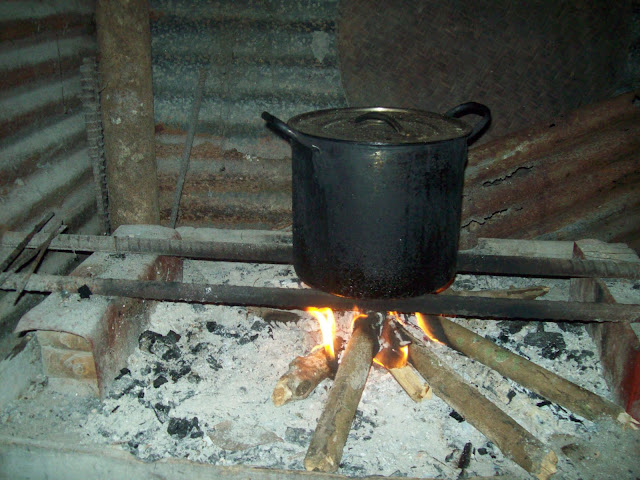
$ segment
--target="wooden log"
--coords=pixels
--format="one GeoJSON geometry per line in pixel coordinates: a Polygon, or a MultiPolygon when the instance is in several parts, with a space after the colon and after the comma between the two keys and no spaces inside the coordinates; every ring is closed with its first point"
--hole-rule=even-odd
{"type": "Polygon", "coordinates": [[[428,383],[427,384],[410,363],[404,366],[397,368],[388,368],[389,372],[414,402],[420,402],[424,399],[430,399],[432,396],[432,392],[428,383]]]}
{"type": "Polygon", "coordinates": [[[430,348],[424,346],[419,339],[414,337],[407,330],[407,334],[415,341],[409,347],[409,358],[418,371],[430,384],[435,394],[445,401],[491,441],[508,457],[540,480],[546,480],[556,472],[557,457],[555,453],[546,447],[536,438],[464,380],[454,371],[442,363],[430,348]]]}
{"type": "Polygon", "coordinates": [[[335,371],[324,347],[319,345],[312,352],[305,356],[297,356],[289,365],[289,369],[279,380],[276,385],[272,394],[272,400],[275,406],[281,406],[289,402],[304,399],[325,379],[333,376],[335,371]]]}
{"type": "Polygon", "coordinates": [[[623,408],[580,386],[506,349],[454,322],[444,317],[430,316],[428,321],[438,323],[446,338],[445,343],[458,351],[498,372],[502,375],[513,380],[530,390],[590,420],[594,420],[605,415],[612,418],[625,425],[635,427],[638,423],[623,408]]]}
{"type": "Polygon", "coordinates": [[[370,313],[366,316],[359,318],[355,321],[352,335],[348,342],[322,414],[319,420],[304,461],[305,468],[310,471],[335,472],[338,468],[346,441],[364,388],[373,359],[378,349],[378,342],[379,330],[385,317],[383,313],[370,313]]]}

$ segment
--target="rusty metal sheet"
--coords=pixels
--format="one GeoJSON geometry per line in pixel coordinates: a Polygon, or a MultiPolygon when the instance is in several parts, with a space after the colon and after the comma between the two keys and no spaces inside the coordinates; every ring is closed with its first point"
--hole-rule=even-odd
{"type": "Polygon", "coordinates": [[[568,116],[493,141],[471,150],[465,178],[461,236],[461,248],[471,248],[479,237],[498,238],[541,238],[551,240],[572,240],[591,237],[606,241],[621,241],[636,246],[640,236],[640,216],[634,214],[640,207],[640,172],[637,159],[640,152],[640,92],[630,92],[605,102],[580,109],[568,116]]]}

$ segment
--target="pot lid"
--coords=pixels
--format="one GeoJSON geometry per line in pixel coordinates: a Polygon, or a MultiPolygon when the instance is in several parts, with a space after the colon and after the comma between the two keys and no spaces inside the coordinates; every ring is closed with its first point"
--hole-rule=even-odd
{"type": "Polygon", "coordinates": [[[347,108],[322,110],[306,113],[296,116],[289,120],[288,125],[303,134],[327,139],[376,144],[403,144],[426,143],[442,141],[468,136],[472,132],[472,127],[461,120],[436,113],[417,110],[380,107],[369,107],[365,108],[347,108]]]}

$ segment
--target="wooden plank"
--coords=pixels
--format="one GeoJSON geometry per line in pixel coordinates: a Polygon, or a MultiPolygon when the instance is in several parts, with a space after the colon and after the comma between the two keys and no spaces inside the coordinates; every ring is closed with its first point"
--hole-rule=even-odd
{"type": "MultiPolygon", "coordinates": [[[[605,377],[617,400],[633,418],[640,419],[640,341],[637,334],[629,324],[619,323],[615,324],[592,324],[587,327],[599,350],[605,377]]],[[[581,258],[604,258],[610,261],[628,261],[632,259],[640,264],[640,260],[630,248],[592,240],[576,242],[574,256],[581,258]]],[[[571,279],[570,299],[589,302],[599,302],[612,305],[616,303],[616,298],[601,279],[571,279]]]]}

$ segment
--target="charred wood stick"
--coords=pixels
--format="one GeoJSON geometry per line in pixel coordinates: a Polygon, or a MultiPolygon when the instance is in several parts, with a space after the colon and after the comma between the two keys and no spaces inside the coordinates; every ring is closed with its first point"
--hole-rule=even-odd
{"type": "Polygon", "coordinates": [[[517,288],[494,290],[454,290],[450,288],[441,292],[440,295],[472,296],[475,297],[500,298],[523,299],[534,299],[544,295],[550,291],[550,288],[546,286],[533,286],[535,287],[517,288]]]}
{"type": "MultiPolygon", "coordinates": [[[[151,253],[162,255],[215,260],[290,264],[294,261],[291,244],[284,241],[278,243],[252,244],[229,242],[212,242],[130,237],[75,235],[61,235],[50,244],[50,250],[82,252],[131,253],[151,253]]],[[[458,253],[457,272],[464,273],[551,277],[569,278],[574,277],[618,278],[640,279],[640,265],[633,262],[615,262],[599,260],[584,260],[493,255],[481,255],[466,250],[458,253]]],[[[14,247],[24,238],[24,234],[15,232],[6,232],[0,240],[0,247],[14,247]]],[[[37,235],[26,247],[35,248],[44,240],[44,236],[37,235]]]]}
{"type": "MultiPolygon", "coordinates": [[[[595,302],[576,302],[502,299],[498,298],[461,297],[450,295],[426,295],[419,297],[395,299],[352,299],[336,296],[313,289],[293,289],[170,282],[63,276],[39,274],[33,275],[26,286],[26,291],[45,292],[61,291],[74,292],[85,284],[94,294],[153,300],[243,306],[259,306],[286,309],[305,309],[309,305],[321,305],[340,310],[352,310],[356,304],[362,309],[377,311],[393,310],[410,314],[415,312],[477,318],[516,319],[591,322],[640,322],[640,305],[630,304],[607,304],[595,302]]],[[[4,290],[13,290],[24,275],[12,274],[0,288],[4,290]]]]}
{"type": "Polygon", "coordinates": [[[436,316],[429,316],[428,321],[440,326],[432,331],[442,331],[445,338],[437,338],[472,359],[478,361],[506,377],[511,379],[530,390],[590,420],[605,416],[610,417],[625,425],[636,428],[639,423],[635,420],[621,407],[610,401],[605,399],[506,349],[454,322],[444,317],[436,316]]]}
{"type": "Polygon", "coordinates": [[[289,365],[289,369],[279,380],[276,385],[272,394],[272,400],[275,406],[281,406],[289,402],[303,399],[308,397],[311,392],[325,379],[330,378],[336,373],[331,360],[328,356],[324,347],[319,345],[306,356],[297,356],[289,365]]]}
{"type": "Polygon", "coordinates": [[[378,336],[385,314],[371,312],[367,316],[359,318],[355,321],[352,335],[348,342],[322,414],[319,420],[304,461],[305,468],[310,471],[335,472],[338,468],[346,441],[366,382],[373,359],[378,350],[378,336]]]}
{"type": "Polygon", "coordinates": [[[430,387],[418,373],[410,363],[404,366],[397,368],[388,368],[389,372],[408,395],[414,402],[420,402],[424,399],[430,399],[432,395],[430,387]]]}
{"type": "Polygon", "coordinates": [[[430,348],[423,346],[417,338],[413,337],[414,342],[409,347],[409,356],[410,360],[423,377],[429,382],[435,394],[447,403],[490,440],[508,457],[540,480],[546,480],[556,472],[557,456],[530,433],[465,381],[454,371],[442,363],[430,348]]]}

